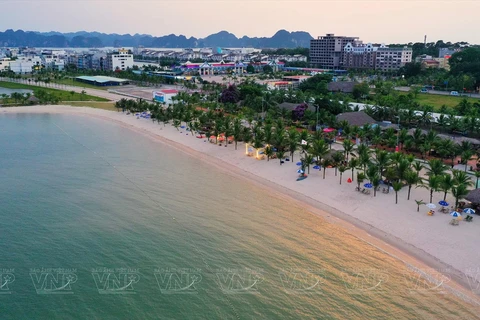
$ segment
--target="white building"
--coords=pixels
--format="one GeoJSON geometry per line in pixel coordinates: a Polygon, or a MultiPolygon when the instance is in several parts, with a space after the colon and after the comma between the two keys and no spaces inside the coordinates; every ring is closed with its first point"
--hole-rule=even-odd
{"type": "Polygon", "coordinates": [[[128,53],[128,50],[122,49],[117,52],[111,53],[108,54],[106,58],[105,69],[113,71],[120,70],[124,71],[128,69],[128,68],[132,69],[134,64],[133,55],[128,53]]]}
{"type": "Polygon", "coordinates": [[[8,71],[10,68],[10,63],[13,62],[9,59],[11,58],[4,58],[0,59],[0,72],[3,71],[8,71]]]}
{"type": "Polygon", "coordinates": [[[41,58],[37,56],[35,57],[18,57],[18,59],[10,62],[10,70],[17,74],[24,74],[33,73],[31,72],[35,70],[39,70],[42,68],[43,62],[41,58]]]}
{"type": "Polygon", "coordinates": [[[169,89],[165,89],[155,92],[153,92],[153,99],[158,102],[163,103],[167,105],[172,104],[172,97],[176,96],[178,93],[178,91],[177,90],[169,89]]]}
{"type": "Polygon", "coordinates": [[[397,70],[402,67],[406,64],[412,62],[412,49],[407,47],[399,48],[391,48],[385,47],[387,48],[379,48],[376,52],[376,69],[384,71],[390,71],[397,70]]]}

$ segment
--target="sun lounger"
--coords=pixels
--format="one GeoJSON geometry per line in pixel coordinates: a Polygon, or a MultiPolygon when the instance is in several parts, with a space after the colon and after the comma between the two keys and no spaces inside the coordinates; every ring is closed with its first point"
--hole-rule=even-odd
{"type": "Polygon", "coordinates": [[[465,221],[470,222],[473,220],[473,216],[469,215],[467,215],[467,218],[466,216],[465,221]]]}
{"type": "Polygon", "coordinates": [[[450,220],[449,224],[454,225],[459,225],[459,223],[457,219],[451,219],[451,222],[450,220]]]}

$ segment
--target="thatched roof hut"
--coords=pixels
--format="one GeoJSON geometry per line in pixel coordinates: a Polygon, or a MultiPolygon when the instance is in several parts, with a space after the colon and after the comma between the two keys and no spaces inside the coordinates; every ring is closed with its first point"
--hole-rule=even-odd
{"type": "Polygon", "coordinates": [[[346,121],[352,126],[356,126],[360,127],[365,125],[366,124],[372,125],[377,123],[376,122],[372,117],[371,117],[364,112],[362,111],[358,111],[360,112],[348,112],[340,114],[336,116],[336,120],[339,122],[346,121]]]}
{"type": "Polygon", "coordinates": [[[475,203],[480,204],[480,189],[475,189],[471,191],[470,191],[468,195],[464,198],[467,200],[473,203],[475,203]]]}

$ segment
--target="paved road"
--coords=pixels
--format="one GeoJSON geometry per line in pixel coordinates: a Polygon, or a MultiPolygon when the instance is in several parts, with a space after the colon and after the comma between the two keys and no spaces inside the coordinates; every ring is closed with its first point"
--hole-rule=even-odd
{"type": "Polygon", "coordinates": [[[109,92],[105,90],[85,88],[60,84],[56,84],[52,83],[46,84],[44,82],[30,83],[16,79],[13,81],[7,78],[0,78],[1,81],[14,82],[33,86],[37,86],[40,88],[48,88],[61,90],[66,91],[74,91],[80,93],[84,90],[88,96],[89,95],[100,97],[113,101],[117,101],[126,97],[121,95],[109,92]]]}
{"type": "MultiPolygon", "coordinates": [[[[444,91],[432,90],[428,90],[428,93],[426,94],[445,95],[450,95],[450,91],[444,91]]],[[[462,95],[474,98],[480,98],[480,94],[470,93],[466,93],[462,95]]],[[[395,87],[395,90],[400,91],[406,92],[410,91],[410,87],[395,87]]],[[[422,93],[420,94],[424,94],[426,93],[422,93]]]]}

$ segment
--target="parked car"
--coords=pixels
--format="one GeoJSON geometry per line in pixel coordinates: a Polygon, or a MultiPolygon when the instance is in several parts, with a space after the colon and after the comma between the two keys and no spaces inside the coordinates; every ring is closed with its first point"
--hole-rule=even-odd
{"type": "Polygon", "coordinates": [[[428,89],[424,88],[422,88],[421,91],[421,93],[428,93],[428,89]]]}
{"type": "Polygon", "coordinates": [[[451,90],[450,95],[455,96],[459,96],[459,95],[458,91],[452,91],[451,90]]]}

